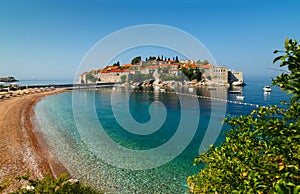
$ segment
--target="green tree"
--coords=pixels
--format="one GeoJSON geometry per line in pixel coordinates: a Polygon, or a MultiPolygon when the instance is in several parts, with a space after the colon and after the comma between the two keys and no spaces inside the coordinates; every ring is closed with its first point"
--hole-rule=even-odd
{"type": "Polygon", "coordinates": [[[206,65],[210,63],[209,62],[208,60],[204,60],[203,62],[202,60],[202,64],[206,65]]]}
{"type": "Polygon", "coordinates": [[[190,81],[196,79],[198,81],[200,81],[202,78],[202,74],[201,69],[200,71],[197,67],[197,69],[189,68],[181,68],[181,72],[184,73],[184,74],[190,81]]]}
{"type": "Polygon", "coordinates": [[[95,74],[89,73],[86,75],[86,79],[91,82],[96,82],[97,80],[97,76],[93,75],[95,74]]]}
{"type": "Polygon", "coordinates": [[[161,74],[160,75],[160,80],[165,81],[179,81],[180,79],[180,77],[175,75],[163,73],[161,74]]]}
{"type": "Polygon", "coordinates": [[[219,147],[211,146],[208,151],[195,158],[194,165],[203,163],[204,167],[199,173],[188,177],[187,181],[189,186],[194,193],[283,193],[299,193],[300,191],[300,124],[300,84],[300,47],[296,41],[286,39],[285,44],[284,43],[285,51],[274,51],[274,53],[283,53],[283,55],[275,58],[273,62],[281,61],[279,66],[287,66],[291,73],[283,73],[273,80],[273,84],[280,86],[283,90],[292,95],[289,102],[283,102],[283,108],[276,106],[259,107],[258,110],[253,110],[250,115],[242,116],[224,120],[232,127],[226,134],[226,139],[219,147]]]}
{"type": "Polygon", "coordinates": [[[175,63],[179,63],[178,55],[177,57],[176,55],[175,62],[175,63]]]}
{"type": "Polygon", "coordinates": [[[154,79],[152,75],[153,74],[145,74],[137,73],[135,74],[128,74],[127,82],[129,83],[131,82],[140,83],[146,80],[154,79]]]}
{"type": "Polygon", "coordinates": [[[136,57],[131,60],[131,64],[134,65],[140,63],[141,59],[141,56],[138,56],[136,57]]]}
{"type": "Polygon", "coordinates": [[[118,60],[117,62],[112,65],[114,66],[120,66],[120,62],[118,60]]]}
{"type": "Polygon", "coordinates": [[[127,76],[126,75],[122,75],[120,78],[122,83],[125,83],[127,78],[127,76]]]}
{"type": "Polygon", "coordinates": [[[197,64],[201,64],[202,63],[200,59],[199,59],[195,62],[197,64]]]}
{"type": "Polygon", "coordinates": [[[156,57],[154,56],[150,56],[149,59],[150,61],[155,60],[156,60],[156,57]]]}

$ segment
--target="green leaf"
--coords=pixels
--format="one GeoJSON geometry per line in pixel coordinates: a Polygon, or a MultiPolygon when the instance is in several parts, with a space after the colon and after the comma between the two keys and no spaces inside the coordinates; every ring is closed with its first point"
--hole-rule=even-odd
{"type": "Polygon", "coordinates": [[[297,136],[293,136],[293,139],[300,139],[300,135],[295,135],[297,136]]]}
{"type": "Polygon", "coordinates": [[[287,48],[289,43],[289,39],[287,38],[286,38],[284,43],[284,47],[287,48]]]}
{"type": "Polygon", "coordinates": [[[300,185],[297,185],[293,190],[293,194],[299,194],[300,190],[300,185]]]}
{"type": "Polygon", "coordinates": [[[293,183],[289,182],[288,181],[287,186],[293,187],[297,186],[293,183]]]}
{"type": "Polygon", "coordinates": [[[285,194],[284,190],[283,190],[279,184],[277,184],[276,183],[275,188],[278,193],[279,194],[285,194]]]}

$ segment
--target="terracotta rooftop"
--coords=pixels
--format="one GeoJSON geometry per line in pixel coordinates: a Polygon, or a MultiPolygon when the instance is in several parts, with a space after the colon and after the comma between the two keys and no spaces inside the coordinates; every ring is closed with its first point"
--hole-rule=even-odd
{"type": "Polygon", "coordinates": [[[212,66],[209,64],[205,65],[201,65],[201,68],[204,69],[210,69],[212,66]]]}

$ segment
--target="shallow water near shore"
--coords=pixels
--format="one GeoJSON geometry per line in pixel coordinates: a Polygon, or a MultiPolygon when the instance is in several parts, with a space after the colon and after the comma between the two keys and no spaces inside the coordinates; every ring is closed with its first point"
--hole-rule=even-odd
{"type": "MultiPolygon", "coordinates": [[[[97,152],[97,146],[100,146],[99,141],[105,141],[99,135],[98,126],[99,122],[107,135],[115,142],[123,147],[135,150],[145,150],[157,147],[166,143],[175,134],[178,127],[181,114],[185,107],[178,105],[179,98],[177,94],[169,93],[141,92],[132,92],[130,95],[129,105],[132,116],[138,123],[145,123],[152,119],[149,110],[149,106],[154,102],[158,101],[164,103],[162,104],[155,104],[154,110],[160,111],[162,105],[166,108],[166,118],[163,124],[158,131],[150,135],[137,135],[130,133],[122,128],[115,117],[112,108],[112,89],[104,89],[97,91],[89,91],[85,90],[69,92],[47,97],[41,100],[35,107],[36,118],[40,129],[44,135],[50,150],[54,157],[62,163],[74,178],[80,179],[104,191],[115,193],[182,193],[187,192],[186,177],[198,172],[200,168],[192,166],[193,159],[198,155],[199,147],[207,130],[210,119],[217,119],[213,122],[221,122],[222,118],[233,115],[247,114],[254,108],[252,107],[238,104],[228,103],[225,111],[225,115],[222,114],[222,105],[214,104],[216,110],[219,110],[220,116],[216,111],[212,117],[212,99],[197,99],[200,105],[197,107],[186,106],[191,115],[196,109],[200,109],[200,113],[197,117],[199,124],[193,137],[186,148],[174,159],[167,163],[157,167],[148,169],[136,170],[118,167],[107,161],[114,153],[106,155],[101,154],[106,152],[97,152]],[[77,122],[84,123],[84,127],[77,122]],[[97,120],[94,119],[96,114],[97,120]]],[[[243,92],[245,98],[245,102],[255,103],[260,105],[273,104],[278,104],[280,100],[285,97],[281,91],[276,89],[268,98],[262,95],[262,86],[254,82],[250,82],[248,86],[244,87],[243,92]]],[[[124,108],[126,102],[123,103],[125,91],[119,91],[118,95],[114,95],[114,101],[120,108],[124,108]]],[[[223,132],[230,128],[224,124],[215,144],[218,144],[224,139],[223,132]]],[[[125,164],[129,161],[127,157],[135,157],[130,155],[126,156],[120,154],[120,162],[125,164]]],[[[198,91],[196,95],[210,95],[205,88],[198,91]]],[[[226,89],[224,98],[233,100],[234,96],[228,94],[226,89]]],[[[98,149],[103,149],[110,150],[109,144],[98,149]]],[[[189,96],[185,96],[186,102],[189,102],[189,96]]],[[[146,166],[149,161],[143,161],[146,166]]],[[[160,160],[160,157],[156,157],[155,160],[160,160]]],[[[187,131],[190,126],[185,126],[187,131]]],[[[133,166],[129,162],[127,166],[133,166]]]]}

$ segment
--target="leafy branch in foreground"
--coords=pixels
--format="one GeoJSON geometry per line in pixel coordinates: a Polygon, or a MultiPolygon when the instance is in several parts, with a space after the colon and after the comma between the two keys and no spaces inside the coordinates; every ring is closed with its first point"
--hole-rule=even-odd
{"type": "Polygon", "coordinates": [[[205,166],[198,174],[190,176],[186,179],[192,193],[208,193],[212,192],[221,193],[300,193],[300,127],[300,78],[300,47],[296,41],[286,39],[285,44],[285,51],[274,51],[274,53],[281,53],[285,54],[274,59],[274,63],[281,60],[280,66],[287,66],[290,72],[289,74],[283,73],[273,80],[273,84],[279,86],[289,94],[292,94],[290,102],[286,103],[286,108],[280,108],[276,106],[261,107],[257,110],[253,110],[250,115],[243,116],[224,120],[232,127],[226,134],[226,140],[218,147],[211,146],[208,152],[202,154],[194,159],[194,165],[204,162],[205,166]]]}
{"type": "Polygon", "coordinates": [[[0,187],[0,191],[2,192],[11,185],[15,183],[15,182],[19,182],[22,183],[22,186],[16,189],[12,192],[11,193],[19,194],[23,194],[46,193],[51,193],[60,194],[67,193],[90,194],[95,194],[99,193],[99,192],[92,188],[88,186],[84,186],[81,182],[78,181],[73,179],[69,179],[68,175],[64,174],[63,174],[56,179],[51,176],[48,174],[42,179],[40,180],[36,178],[31,178],[30,174],[28,171],[27,174],[23,176],[17,176],[7,181],[3,184],[1,185],[4,187],[0,187]]]}

